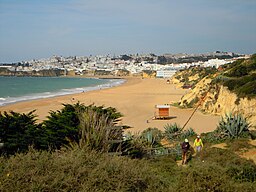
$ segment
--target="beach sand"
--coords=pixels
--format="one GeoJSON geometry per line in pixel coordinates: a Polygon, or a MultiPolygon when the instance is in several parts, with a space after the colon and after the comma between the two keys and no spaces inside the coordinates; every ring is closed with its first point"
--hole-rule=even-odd
{"type": "MultiPolygon", "coordinates": [[[[121,122],[122,125],[127,125],[133,127],[127,130],[133,133],[138,133],[150,127],[164,130],[164,125],[172,123],[176,123],[182,126],[184,125],[192,113],[194,109],[181,109],[171,106],[170,113],[172,118],[168,120],[153,120],[155,113],[155,105],[160,104],[169,104],[174,102],[178,102],[180,98],[184,95],[187,90],[179,89],[175,85],[166,83],[166,80],[162,79],[151,79],[131,78],[127,78],[127,82],[117,87],[88,92],[51,98],[34,100],[31,101],[21,102],[0,107],[1,112],[10,110],[21,113],[26,113],[35,109],[35,113],[40,121],[44,120],[49,113],[50,110],[55,111],[62,108],[62,104],[81,102],[86,105],[92,104],[99,105],[103,105],[106,107],[114,107],[124,115],[121,122]]],[[[191,127],[198,133],[213,131],[215,129],[220,118],[219,116],[208,115],[197,111],[184,129],[191,127]]]]}

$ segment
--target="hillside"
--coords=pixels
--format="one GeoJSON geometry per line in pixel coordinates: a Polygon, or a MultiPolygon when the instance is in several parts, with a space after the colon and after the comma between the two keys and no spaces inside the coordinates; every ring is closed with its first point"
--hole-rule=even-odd
{"type": "Polygon", "coordinates": [[[230,64],[222,65],[219,69],[209,68],[191,68],[177,73],[172,79],[173,83],[176,83],[179,87],[183,87],[186,85],[190,85],[192,88],[187,94],[183,96],[179,103],[180,106],[188,108],[191,107],[195,107],[200,104],[199,108],[203,111],[208,113],[220,115],[224,115],[226,113],[241,113],[250,120],[253,125],[256,125],[256,111],[254,110],[256,107],[256,53],[248,59],[241,59],[234,62],[230,64]]]}
{"type": "Polygon", "coordinates": [[[254,147],[245,140],[238,140],[231,143],[227,141],[225,149],[216,148],[217,146],[206,145],[202,155],[204,160],[203,162],[196,158],[190,160],[188,165],[178,166],[175,161],[177,157],[173,156],[160,156],[148,159],[131,159],[126,157],[112,156],[108,154],[89,150],[86,148],[79,148],[76,146],[72,149],[63,149],[55,152],[30,150],[26,153],[17,154],[8,158],[0,157],[0,163],[1,167],[0,172],[0,191],[85,191],[143,191],[148,192],[197,191],[255,191],[256,173],[256,166],[253,161],[242,158],[238,155],[244,150],[249,150],[254,147]]]}

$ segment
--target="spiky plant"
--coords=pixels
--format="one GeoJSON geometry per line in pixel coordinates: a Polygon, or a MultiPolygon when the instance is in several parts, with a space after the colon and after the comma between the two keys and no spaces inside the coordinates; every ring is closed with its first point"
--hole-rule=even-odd
{"type": "Polygon", "coordinates": [[[164,126],[165,131],[164,134],[165,135],[167,139],[172,140],[177,139],[177,137],[181,134],[182,130],[182,128],[176,123],[172,124],[168,124],[164,126]]]}
{"type": "Polygon", "coordinates": [[[183,131],[182,132],[180,136],[181,139],[189,138],[189,137],[197,135],[196,134],[196,132],[191,128],[188,129],[183,131]]]}
{"type": "Polygon", "coordinates": [[[159,129],[155,128],[149,128],[145,130],[141,133],[141,136],[142,140],[143,140],[151,147],[159,146],[160,144],[160,142],[163,136],[162,137],[162,133],[159,129]]]}
{"type": "Polygon", "coordinates": [[[113,143],[112,141],[115,141],[122,140],[123,134],[123,132],[122,127],[115,126],[115,125],[114,121],[110,119],[110,117],[104,114],[98,113],[100,112],[89,108],[82,113],[81,113],[79,117],[80,121],[79,143],[80,147],[82,147],[86,146],[92,149],[94,149],[100,151],[107,151],[111,148],[113,143]]]}
{"type": "Polygon", "coordinates": [[[143,139],[139,133],[136,133],[132,134],[130,132],[122,144],[122,155],[126,155],[132,158],[142,158],[146,153],[146,148],[148,148],[149,147],[147,142],[143,139]]]}
{"type": "Polygon", "coordinates": [[[248,123],[246,118],[245,118],[240,114],[234,114],[231,113],[227,114],[223,117],[221,119],[219,123],[217,128],[217,132],[221,134],[223,137],[227,137],[232,139],[240,137],[249,132],[249,130],[250,124],[248,123]]]}

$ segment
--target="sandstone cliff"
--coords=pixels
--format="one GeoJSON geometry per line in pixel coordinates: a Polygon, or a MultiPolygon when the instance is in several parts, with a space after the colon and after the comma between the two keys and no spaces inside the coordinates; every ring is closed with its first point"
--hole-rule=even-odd
{"type": "Polygon", "coordinates": [[[240,98],[234,93],[228,90],[228,88],[221,85],[216,84],[212,84],[212,79],[204,78],[196,85],[194,89],[189,91],[186,95],[183,96],[179,104],[180,106],[185,107],[195,107],[199,104],[199,109],[207,113],[219,115],[223,115],[226,113],[240,113],[247,117],[252,124],[256,126],[256,99],[254,98],[249,99],[245,97],[244,98],[240,98]]]}
{"type": "Polygon", "coordinates": [[[64,70],[56,69],[47,70],[33,71],[11,71],[7,69],[3,68],[0,68],[0,76],[34,76],[38,77],[43,76],[61,76],[65,75],[65,71],[64,70]]]}
{"type": "Polygon", "coordinates": [[[240,113],[247,117],[252,124],[256,127],[256,57],[256,53],[248,59],[241,59],[229,64],[224,65],[217,69],[204,68],[196,67],[181,71],[174,75],[172,79],[173,83],[180,87],[187,88],[192,88],[184,95],[179,103],[180,107],[195,107],[199,106],[199,109],[207,113],[222,115],[226,113],[240,113]]]}

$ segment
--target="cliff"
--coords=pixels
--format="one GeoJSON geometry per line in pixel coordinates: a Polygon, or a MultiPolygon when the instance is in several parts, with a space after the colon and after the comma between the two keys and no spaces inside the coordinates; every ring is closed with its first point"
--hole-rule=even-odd
{"type": "Polygon", "coordinates": [[[172,78],[172,82],[176,84],[180,87],[190,83],[192,85],[192,89],[187,92],[187,94],[182,97],[179,103],[180,106],[187,108],[199,106],[199,109],[207,113],[219,115],[223,115],[226,113],[240,113],[247,117],[250,122],[256,127],[256,79],[255,75],[256,67],[256,55],[253,55],[250,59],[246,60],[240,60],[232,64],[228,64],[227,66],[223,66],[221,70],[204,75],[197,71],[195,75],[192,69],[189,69],[178,73],[172,78]]]}
{"type": "Polygon", "coordinates": [[[43,76],[61,76],[65,75],[65,71],[64,70],[56,69],[47,70],[33,71],[11,71],[5,68],[0,68],[0,76],[34,76],[38,77],[43,76]]]}
{"type": "Polygon", "coordinates": [[[247,117],[250,122],[254,125],[256,125],[256,98],[245,98],[247,97],[242,98],[238,97],[237,94],[230,92],[228,88],[221,85],[216,84],[212,84],[212,79],[204,78],[197,84],[195,88],[182,97],[179,103],[180,106],[186,108],[191,107],[195,107],[200,104],[199,109],[207,113],[219,115],[223,115],[226,113],[240,113],[247,117]]]}

